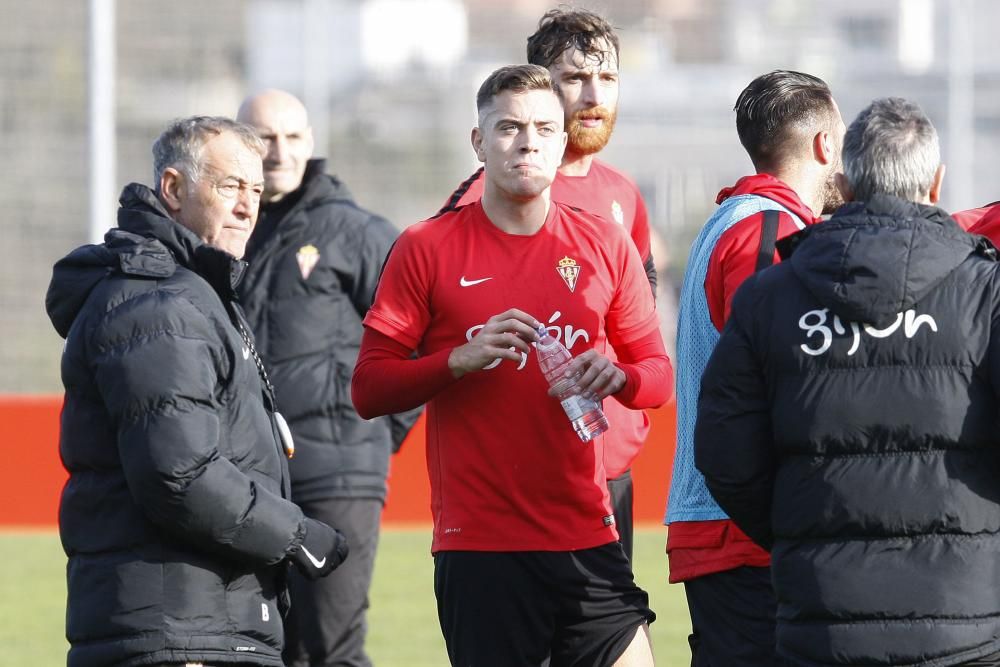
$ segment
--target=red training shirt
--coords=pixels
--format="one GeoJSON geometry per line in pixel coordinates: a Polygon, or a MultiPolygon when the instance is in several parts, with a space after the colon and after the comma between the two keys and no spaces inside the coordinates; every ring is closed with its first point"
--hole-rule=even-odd
{"type": "Polygon", "coordinates": [[[981,207],[952,213],[951,216],[963,229],[972,233],[983,233],[975,231],[975,229],[982,229],[981,224],[984,218],[988,217],[993,219],[991,224],[995,224],[999,211],[997,211],[999,202],[994,202],[981,207]]]}
{"type": "MultiPolygon", "coordinates": [[[[650,231],[646,206],[637,185],[625,173],[595,158],[585,176],[568,176],[558,171],[551,187],[551,199],[594,214],[624,227],[632,240],[647,271],[652,270],[650,231]]],[[[614,479],[629,469],[647,439],[651,423],[645,412],[627,409],[616,400],[607,400],[603,405],[610,425],[605,450],[605,467],[609,479],[614,479]]],[[[446,209],[473,203],[481,199],[484,186],[484,172],[481,168],[455,190],[446,205],[446,209]]]]}
{"type": "MultiPolygon", "coordinates": [[[[647,210],[638,186],[625,173],[602,161],[594,159],[587,174],[583,176],[568,176],[558,171],[550,189],[552,200],[582,209],[623,226],[635,245],[644,264],[651,259],[650,231],[647,210]]],[[[449,199],[443,210],[451,209],[479,201],[483,195],[484,183],[484,170],[480,168],[458,187],[449,199]]]]}
{"type": "MultiPolygon", "coordinates": [[[[634,348],[659,332],[650,289],[636,252],[621,229],[583,212],[553,202],[541,231],[527,236],[507,234],[492,224],[478,202],[405,229],[388,257],[374,303],[364,320],[365,325],[425,357],[446,356],[447,351],[470,340],[490,317],[515,306],[538,319],[576,355],[589,348],[607,353],[610,339],[626,361],[642,357],[634,348]]],[[[444,386],[427,404],[427,444],[434,524],[433,550],[486,550],[490,551],[573,550],[603,545],[618,539],[612,525],[603,462],[603,436],[585,445],[576,435],[558,401],[546,395],[548,388],[535,359],[522,356],[521,364],[504,361],[444,386]]],[[[663,403],[672,392],[672,372],[659,342],[660,357],[634,377],[645,389],[646,408],[663,403]]]]}
{"type": "MultiPolygon", "coordinates": [[[[987,237],[996,245],[1000,245],[1000,205],[993,205],[985,208],[977,221],[966,229],[969,233],[982,235],[987,237]]],[[[961,214],[953,214],[953,218],[957,220],[961,214]]]]}

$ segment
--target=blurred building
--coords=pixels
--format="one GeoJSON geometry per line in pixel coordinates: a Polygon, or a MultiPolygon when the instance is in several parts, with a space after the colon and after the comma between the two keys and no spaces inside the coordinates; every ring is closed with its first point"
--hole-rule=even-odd
{"type": "MultiPolygon", "coordinates": [[[[435,213],[452,189],[477,167],[469,142],[478,85],[495,66],[524,60],[525,40],[545,10],[558,3],[533,0],[181,0],[118,0],[116,10],[116,186],[151,180],[150,144],[169,119],[197,113],[233,115],[244,94],[265,87],[283,87],[302,97],[311,111],[318,147],[361,202],[403,227],[435,213]]],[[[830,82],[847,122],[875,96],[899,95],[918,100],[938,126],[948,166],[944,207],[964,209],[1000,198],[992,157],[1000,140],[1000,65],[990,49],[1000,3],[969,0],[843,0],[833,3],[786,0],[598,0],[570,2],[604,12],[619,29],[622,42],[622,93],[617,131],[603,157],[634,175],[647,198],[654,226],[665,241],[669,277],[678,282],[691,239],[714,206],[715,193],[751,169],[734,131],[732,106],[740,90],[756,75],[774,68],[801,69],[830,82]]],[[[88,239],[87,2],[0,0],[5,20],[0,26],[0,199],[6,243],[0,244],[0,392],[57,392],[60,342],[44,315],[43,300],[53,261],[88,239]]]]}

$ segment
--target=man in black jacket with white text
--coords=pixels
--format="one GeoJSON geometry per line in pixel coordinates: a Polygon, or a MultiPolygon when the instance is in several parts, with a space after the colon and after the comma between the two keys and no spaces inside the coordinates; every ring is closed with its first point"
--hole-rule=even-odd
{"type": "Polygon", "coordinates": [[[1000,275],[995,251],[986,239],[965,234],[947,213],[936,207],[943,174],[936,131],[918,106],[900,98],[878,99],[858,116],[846,133],[838,185],[847,203],[828,221],[790,237],[782,250],[790,258],[749,278],[736,294],[729,320],[702,379],[695,439],[696,463],[718,503],[749,536],[771,552],[777,611],[777,652],[797,665],[1000,665],[1000,584],[995,577],[1000,540],[1000,451],[996,428],[1000,398],[1000,275]]]}

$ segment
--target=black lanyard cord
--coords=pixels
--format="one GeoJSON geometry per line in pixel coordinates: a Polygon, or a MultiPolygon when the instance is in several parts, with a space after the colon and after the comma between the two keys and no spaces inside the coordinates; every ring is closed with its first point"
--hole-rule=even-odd
{"type": "Polygon", "coordinates": [[[266,399],[269,404],[269,408],[272,412],[276,410],[274,388],[270,380],[262,360],[253,342],[252,338],[241,321],[237,318],[236,324],[239,334],[247,347],[254,361],[260,378],[264,386],[266,399]]]}

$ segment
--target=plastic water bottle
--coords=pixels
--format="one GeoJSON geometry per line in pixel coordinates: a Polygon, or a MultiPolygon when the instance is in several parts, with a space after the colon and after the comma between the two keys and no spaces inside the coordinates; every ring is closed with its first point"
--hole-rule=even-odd
{"type": "Polygon", "coordinates": [[[551,387],[556,389],[558,398],[574,429],[583,442],[588,442],[608,429],[609,424],[600,403],[575,393],[575,383],[579,376],[565,377],[566,368],[572,359],[572,355],[564,345],[549,334],[543,324],[536,329],[539,336],[536,346],[536,353],[541,371],[551,387]]]}

